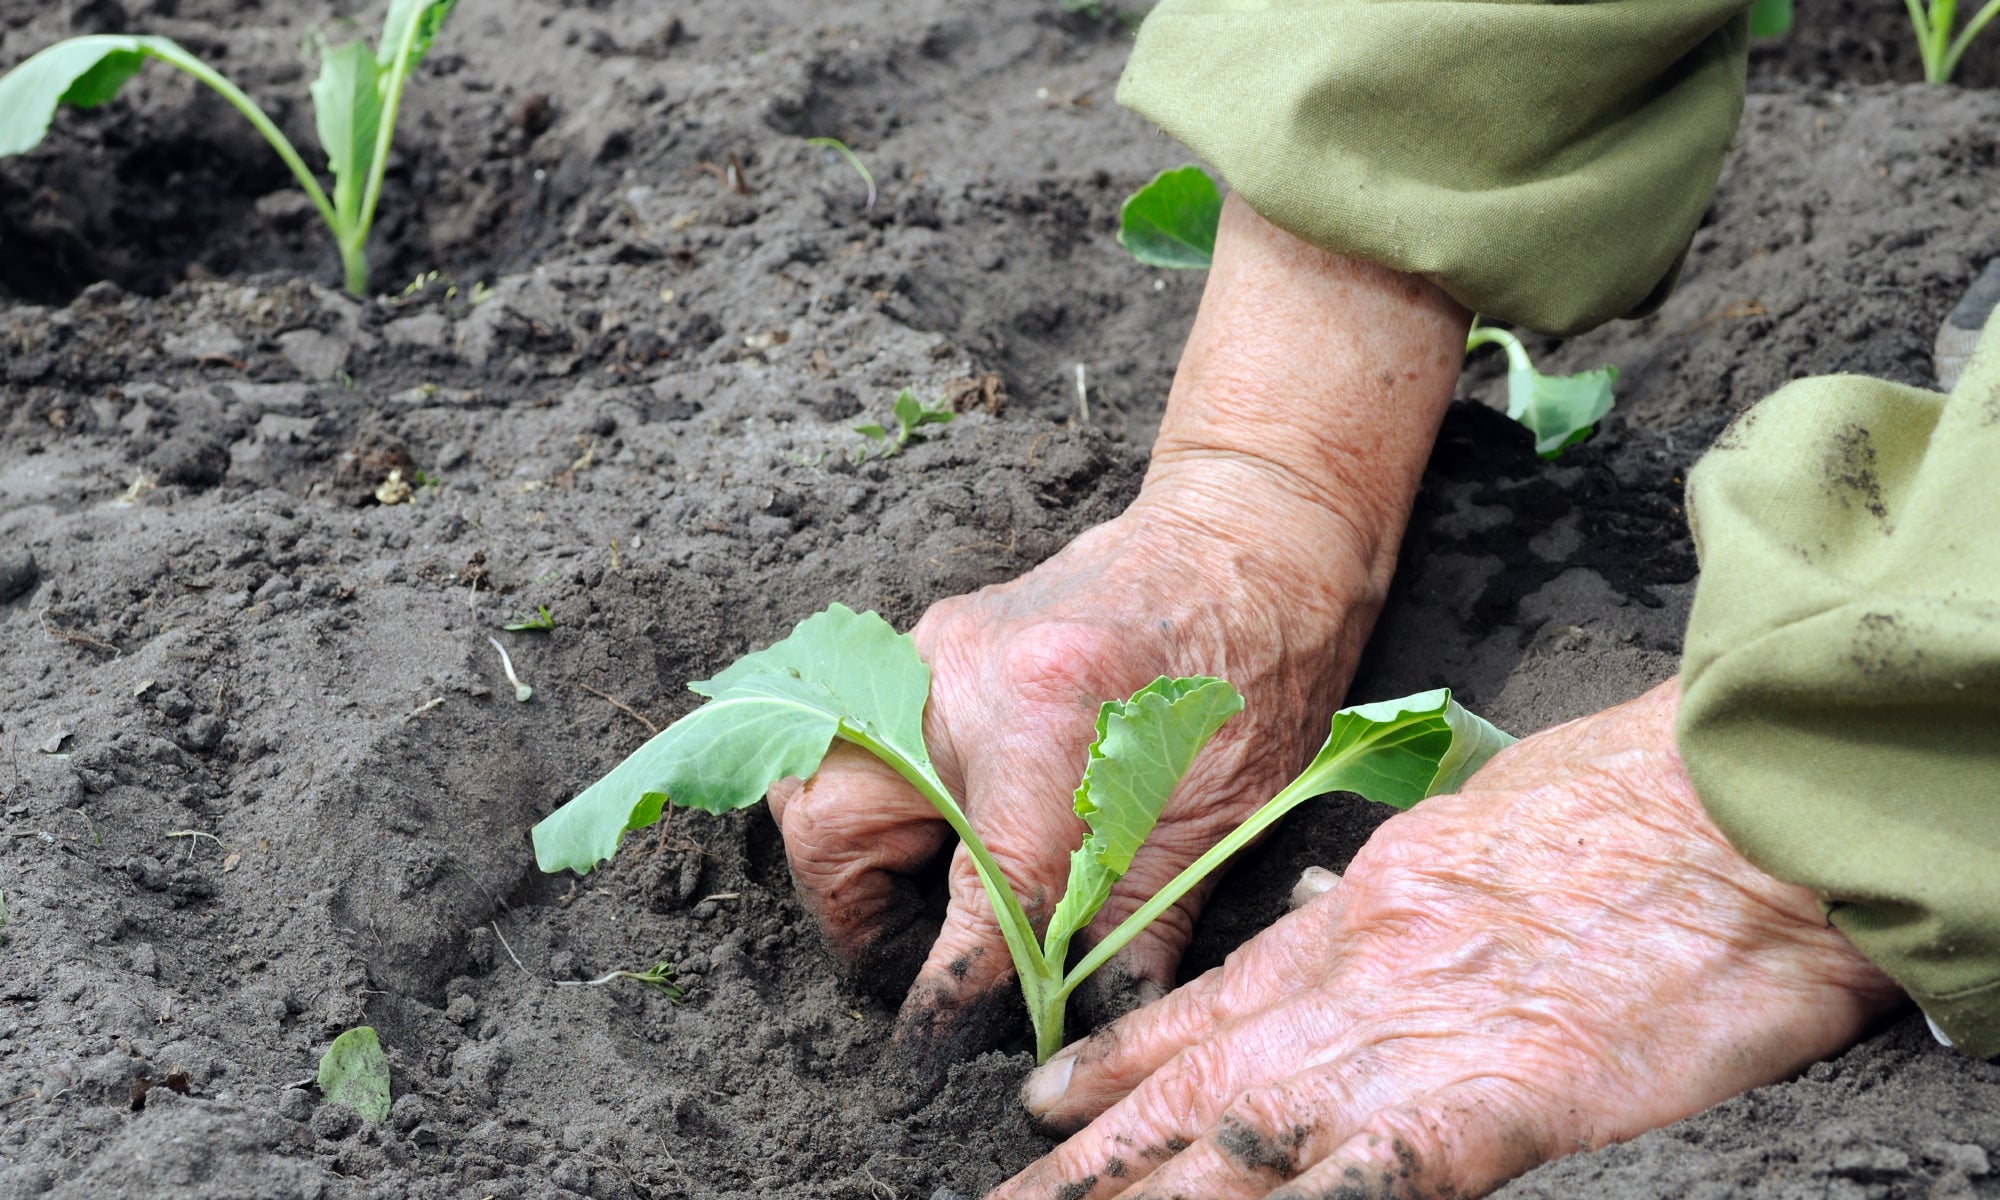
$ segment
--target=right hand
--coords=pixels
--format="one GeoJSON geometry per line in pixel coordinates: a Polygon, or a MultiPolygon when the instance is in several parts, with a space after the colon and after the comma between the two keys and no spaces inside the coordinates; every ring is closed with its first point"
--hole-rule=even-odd
{"type": "MultiPolygon", "coordinates": [[[[1147,480],[1132,507],[1018,580],[934,605],[912,632],[934,673],[924,732],[935,765],[1037,923],[1050,914],[1066,882],[1068,857],[1085,832],[1072,806],[1100,702],[1124,698],[1159,675],[1217,675],[1238,687],[1248,704],[1193,764],[1150,838],[1079,945],[1092,944],[1290,779],[1322,740],[1386,590],[1410,504],[1462,360],[1467,314],[1429,283],[1315,249],[1270,225],[1233,197],[1227,202],[1203,304],[1181,360],[1147,480]]],[[[917,904],[908,876],[944,847],[950,830],[912,788],[865,752],[838,742],[810,782],[786,781],[769,794],[798,888],[841,956],[870,973],[905,955],[917,904]]],[[[1012,964],[970,859],[961,847],[951,862],[947,919],[905,1003],[897,1035],[912,1058],[942,1064],[991,1045],[1012,1008],[1012,964]]],[[[1099,973],[1100,1017],[1167,991],[1205,889],[1195,890],[1099,973]]]]}

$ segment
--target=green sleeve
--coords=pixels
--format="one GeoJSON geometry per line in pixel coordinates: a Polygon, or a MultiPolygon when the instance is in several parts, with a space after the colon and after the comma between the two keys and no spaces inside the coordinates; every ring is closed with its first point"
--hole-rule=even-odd
{"type": "Polygon", "coordinates": [[[1816,378],[1792,384],[1737,420],[1689,477],[1689,507],[1703,569],[1687,636],[1678,742],[1698,795],[1730,841],[1765,871],[1816,890],[1837,927],[1906,989],[1957,1046],[1979,1057],[2000,1056],[2000,483],[2000,321],[1993,321],[1951,396],[1859,377],[1816,378]]]}
{"type": "Polygon", "coordinates": [[[1742,0],[1164,0],[1144,20],[1117,98],[1208,160],[1249,204],[1271,222],[1321,247],[1429,277],[1476,313],[1545,333],[1572,334],[1662,302],[1707,204],[1741,114],[1748,36],[1742,0]]]}

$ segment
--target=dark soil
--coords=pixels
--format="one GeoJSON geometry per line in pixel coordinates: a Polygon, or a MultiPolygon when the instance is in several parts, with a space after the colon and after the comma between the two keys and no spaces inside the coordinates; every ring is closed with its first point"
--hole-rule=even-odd
{"type": "MultiPolygon", "coordinates": [[[[1059,16],[1052,2],[686,0],[670,12],[635,0],[468,0],[414,90],[385,205],[374,303],[339,296],[320,236],[235,115],[157,67],[103,113],[64,113],[48,146],[0,172],[0,890],[0,1197],[833,1197],[976,1195],[1046,1149],[1012,1100],[1027,1059],[1018,1042],[914,1089],[885,1050],[894,980],[844,983],[793,896],[769,817],[681,815],[582,882],[534,872],[526,828],[692,703],[682,687],[834,599],[909,623],[933,599],[1014,576],[1129,500],[1202,281],[1138,269],[1110,239],[1119,199],[1181,152],[1109,102],[1128,38],[1118,21],[1059,16]],[[389,1124],[364,1127],[302,1086],[332,1035],[363,1022],[382,1031],[398,1095],[389,1124]],[[965,417],[898,459],[854,466],[852,423],[904,387],[978,395],[965,417]],[[517,704],[486,634],[538,604],[556,614],[553,634],[500,634],[536,697],[517,704]],[[635,985],[555,987],[667,959],[678,966],[685,1004],[635,985]],[[872,213],[847,167],[802,139],[824,133],[857,147],[884,185],[872,213]],[[373,495],[391,469],[442,481],[390,506],[373,495]],[[1075,364],[1091,381],[1090,424],[1077,421],[1075,364]]],[[[1922,383],[1936,323],[2000,241],[2000,97],[1911,86],[1899,51],[1858,59],[1812,9],[1794,44],[1758,53],[1759,92],[1680,291],[1659,315],[1544,350],[1556,368],[1618,363],[1624,400],[1596,439],[1549,467],[1489,408],[1495,368],[1477,365],[1442,439],[1356,700],[1443,684],[1518,733],[1626,698],[1673,672],[1695,568],[1678,501],[1684,471],[1729,418],[1790,377],[1856,370],[1922,383]]],[[[2000,1071],[1937,1048],[1909,1018],[1839,1060],[1648,1137],[1534,1172],[1508,1196],[2000,1197],[2000,1071]]],[[[226,64],[309,143],[300,39],[355,8],[206,0],[2,3],[0,64],[76,29],[166,32],[226,64]]],[[[1237,869],[1187,962],[1196,972],[1273,917],[1302,865],[1345,862],[1379,814],[1331,803],[1300,818],[1237,869]]]]}

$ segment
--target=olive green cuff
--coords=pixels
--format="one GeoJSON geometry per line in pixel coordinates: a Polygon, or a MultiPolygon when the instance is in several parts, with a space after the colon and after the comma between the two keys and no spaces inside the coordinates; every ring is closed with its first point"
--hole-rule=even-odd
{"type": "Polygon", "coordinates": [[[2000,1056],[2000,491],[1991,480],[2000,456],[2000,322],[1990,322],[1972,362],[1950,397],[1858,376],[1809,379],[1788,386],[1737,420],[1689,476],[1689,509],[1702,566],[1684,657],[1678,743],[1697,792],[1722,831],[1747,858],[1776,877],[1814,889],[1837,927],[1913,996],[1956,1046],[1979,1057],[2000,1056]]]}
{"type": "Polygon", "coordinates": [[[1478,0],[1163,0],[1144,21],[1117,97],[1209,161],[1251,206],[1273,223],[1324,248],[1429,277],[1474,312],[1544,333],[1572,334],[1663,301],[1708,201],[1741,113],[1747,50],[1746,0],[1595,0],[1561,3],[1478,0]]]}

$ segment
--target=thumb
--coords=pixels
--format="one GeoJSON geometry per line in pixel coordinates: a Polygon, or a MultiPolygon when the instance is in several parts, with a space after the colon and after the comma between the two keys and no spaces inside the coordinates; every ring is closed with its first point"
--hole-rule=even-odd
{"type": "Polygon", "coordinates": [[[911,967],[922,955],[921,898],[909,875],[936,856],[949,834],[948,827],[913,788],[872,755],[851,745],[837,744],[830,749],[819,770],[808,782],[787,781],[772,788],[767,799],[781,831],[795,887],[843,962],[862,980],[899,993],[911,967]]]}

